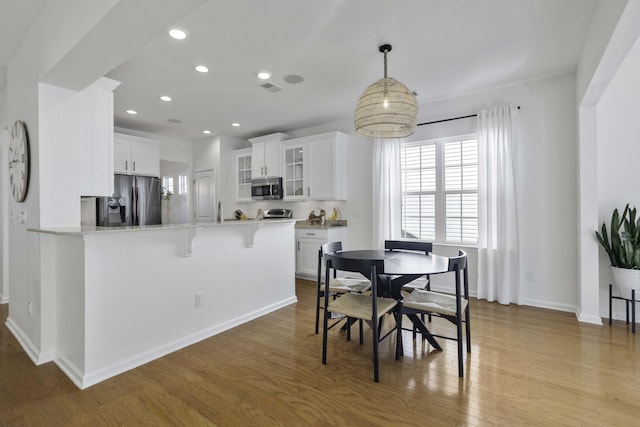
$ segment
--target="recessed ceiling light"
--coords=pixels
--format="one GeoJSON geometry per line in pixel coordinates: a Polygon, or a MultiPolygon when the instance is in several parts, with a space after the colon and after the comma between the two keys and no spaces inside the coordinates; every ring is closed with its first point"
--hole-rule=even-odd
{"type": "Polygon", "coordinates": [[[270,78],[271,77],[271,73],[268,71],[260,71],[256,74],[259,79],[266,80],[270,78]]]}
{"type": "Polygon", "coordinates": [[[178,28],[171,28],[169,31],[169,35],[173,38],[178,40],[182,40],[186,38],[187,38],[188,34],[185,30],[178,28]]]}
{"type": "Polygon", "coordinates": [[[203,130],[202,133],[205,134],[211,134],[211,131],[209,130],[203,130]]]}
{"type": "Polygon", "coordinates": [[[127,112],[125,113],[132,115],[136,115],[137,113],[137,111],[130,109],[125,111],[127,112]]]}
{"type": "Polygon", "coordinates": [[[239,127],[240,125],[239,123],[235,122],[231,124],[233,125],[231,126],[235,127],[239,127]]]}
{"type": "Polygon", "coordinates": [[[172,101],[172,98],[168,96],[165,95],[160,97],[161,100],[167,102],[172,101]]]}
{"type": "Polygon", "coordinates": [[[206,66],[202,65],[199,65],[195,67],[195,70],[202,73],[206,73],[210,71],[209,70],[206,66]]]}

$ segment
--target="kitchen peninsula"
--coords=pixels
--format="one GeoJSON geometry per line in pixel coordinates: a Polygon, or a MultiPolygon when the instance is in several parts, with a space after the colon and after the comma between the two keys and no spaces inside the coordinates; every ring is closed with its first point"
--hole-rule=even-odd
{"type": "Polygon", "coordinates": [[[85,388],[101,381],[295,302],[295,287],[294,220],[231,221],[220,224],[212,223],[113,228],[85,227],[58,229],[30,229],[39,234],[44,283],[43,295],[52,295],[50,318],[55,326],[54,360],[79,388],[85,388]]]}

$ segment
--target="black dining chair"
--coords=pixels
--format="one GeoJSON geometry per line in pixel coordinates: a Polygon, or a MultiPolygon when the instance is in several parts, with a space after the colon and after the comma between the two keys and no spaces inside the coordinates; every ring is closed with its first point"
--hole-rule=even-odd
{"type": "MultiPolygon", "coordinates": [[[[424,253],[426,255],[430,254],[433,250],[433,244],[429,242],[400,240],[385,240],[385,250],[393,251],[416,252],[424,253]]],[[[430,290],[430,286],[429,275],[419,278],[402,286],[402,290],[406,292],[412,292],[416,289],[423,289],[430,290]]]]}
{"type": "MultiPolygon", "coordinates": [[[[316,306],[315,329],[315,333],[319,334],[319,311],[324,308],[322,298],[324,295],[326,288],[323,275],[324,265],[323,260],[325,254],[338,252],[342,251],[342,241],[337,241],[325,244],[320,247],[318,254],[318,263],[316,289],[316,306]]],[[[350,292],[361,293],[368,291],[371,286],[371,282],[367,279],[363,277],[337,277],[335,269],[329,283],[329,292],[332,297],[341,294],[350,292]]],[[[360,321],[360,339],[362,343],[362,325],[360,321]]],[[[349,327],[347,339],[350,339],[350,329],[349,327]]]]}
{"type": "Polygon", "coordinates": [[[456,336],[430,334],[434,337],[457,341],[458,357],[458,371],[459,377],[463,377],[463,339],[462,334],[463,324],[465,325],[466,345],[467,354],[471,352],[469,299],[467,256],[461,249],[458,256],[449,258],[448,271],[455,273],[455,294],[451,294],[417,289],[402,300],[401,314],[428,314],[448,320],[456,326],[456,336]],[[461,272],[463,277],[462,283],[460,279],[461,272]]]}
{"type": "Polygon", "coordinates": [[[358,319],[366,321],[371,325],[373,349],[374,381],[379,382],[379,345],[381,341],[396,331],[396,360],[400,358],[401,343],[400,312],[398,308],[398,303],[394,298],[378,297],[378,272],[384,271],[384,260],[350,259],[339,258],[339,254],[327,254],[325,258],[325,278],[326,282],[330,281],[332,270],[338,271],[357,272],[369,277],[371,282],[371,292],[365,294],[347,293],[337,295],[335,299],[330,298],[330,292],[324,292],[324,311],[322,357],[322,363],[327,364],[327,342],[329,327],[329,319],[332,313],[340,314],[349,318],[358,319]],[[386,314],[391,312],[395,314],[396,322],[395,327],[382,336],[378,329],[379,320],[386,314]]]}

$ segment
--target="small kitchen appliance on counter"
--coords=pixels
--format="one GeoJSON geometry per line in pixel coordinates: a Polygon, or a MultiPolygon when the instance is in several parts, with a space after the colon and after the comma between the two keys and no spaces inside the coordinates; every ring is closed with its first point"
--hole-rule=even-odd
{"type": "Polygon", "coordinates": [[[267,209],[263,211],[263,219],[267,220],[270,219],[287,219],[292,218],[292,210],[288,209],[267,209]]]}

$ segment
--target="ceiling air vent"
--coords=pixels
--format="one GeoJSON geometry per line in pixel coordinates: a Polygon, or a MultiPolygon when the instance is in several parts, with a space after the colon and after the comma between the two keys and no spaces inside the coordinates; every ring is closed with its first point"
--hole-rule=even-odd
{"type": "Polygon", "coordinates": [[[270,92],[275,93],[283,90],[279,87],[271,83],[267,82],[259,86],[270,92]]]}

